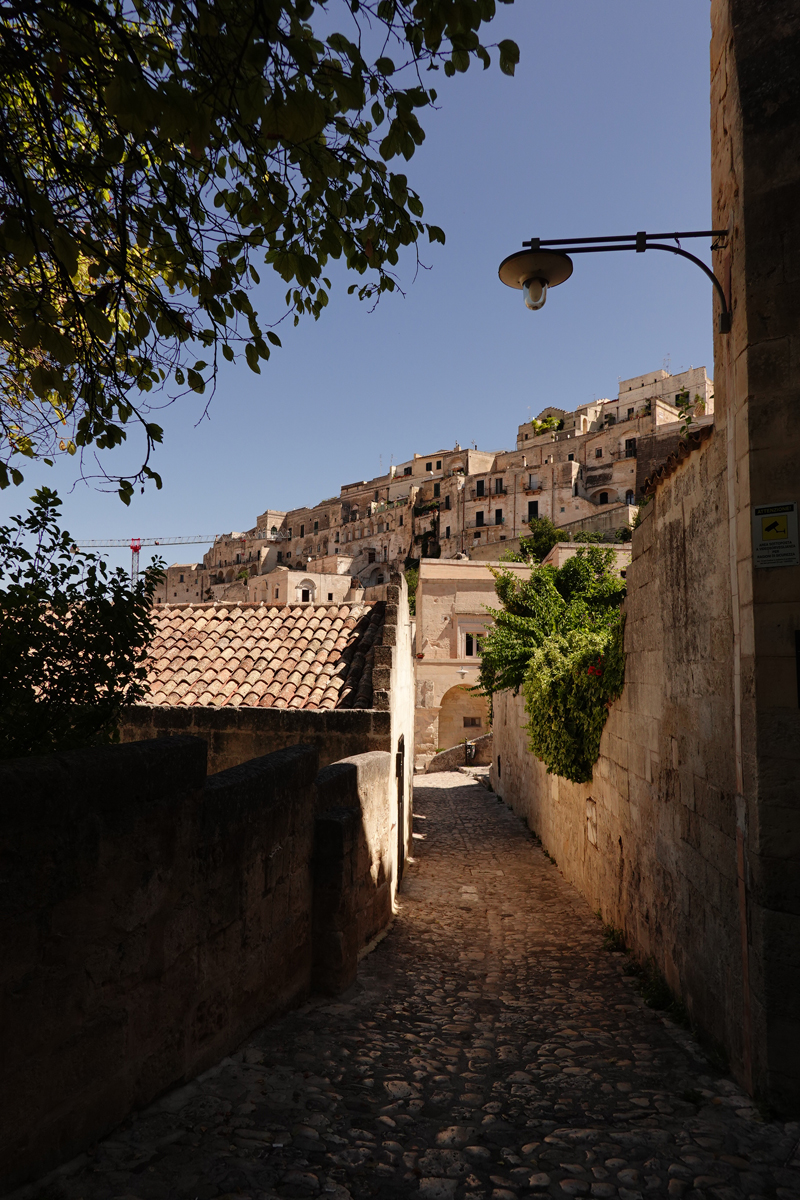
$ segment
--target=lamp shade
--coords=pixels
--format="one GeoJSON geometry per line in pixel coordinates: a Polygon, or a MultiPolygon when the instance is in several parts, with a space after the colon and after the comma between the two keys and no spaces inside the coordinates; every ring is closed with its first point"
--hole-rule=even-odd
{"type": "Polygon", "coordinates": [[[539,279],[546,283],[548,287],[556,286],[569,278],[573,270],[573,263],[567,254],[559,252],[543,250],[537,251],[521,250],[504,259],[499,268],[499,279],[507,285],[520,291],[528,280],[539,279]]]}

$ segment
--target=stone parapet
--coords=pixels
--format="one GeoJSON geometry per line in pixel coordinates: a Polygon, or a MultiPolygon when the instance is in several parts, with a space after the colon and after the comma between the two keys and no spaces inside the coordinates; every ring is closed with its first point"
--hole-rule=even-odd
{"type": "Polygon", "coordinates": [[[390,921],[397,869],[393,853],[397,808],[390,753],[365,753],[319,773],[315,746],[292,746],[206,778],[206,741],[197,737],[175,736],[0,764],[0,913],[3,1089],[0,1095],[0,1191],[5,1192],[75,1156],[168,1088],[186,1082],[233,1051],[255,1027],[303,999],[314,986],[331,995],[352,983],[358,951],[390,921]]]}

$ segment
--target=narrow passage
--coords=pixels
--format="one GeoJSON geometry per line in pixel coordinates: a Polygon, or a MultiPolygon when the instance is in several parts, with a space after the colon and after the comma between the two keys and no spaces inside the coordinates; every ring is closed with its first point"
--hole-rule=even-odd
{"type": "Polygon", "coordinates": [[[45,1193],[74,1200],[194,1200],[293,1197],[418,1197],[422,1200],[516,1200],[523,1197],[612,1196],[622,1200],[800,1198],[799,1125],[764,1122],[740,1088],[713,1069],[689,1036],[643,1005],[631,981],[621,976],[626,958],[603,951],[600,924],[508,808],[462,773],[421,776],[416,783],[414,860],[408,865],[395,926],[376,950],[361,962],[358,984],[340,1003],[314,1003],[258,1031],[241,1052],[131,1120],[45,1193]]]}

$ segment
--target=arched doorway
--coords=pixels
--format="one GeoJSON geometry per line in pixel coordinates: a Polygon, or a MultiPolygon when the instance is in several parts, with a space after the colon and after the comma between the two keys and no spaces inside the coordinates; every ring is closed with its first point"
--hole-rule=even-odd
{"type": "Polygon", "coordinates": [[[487,702],[484,697],[473,694],[468,687],[458,685],[449,689],[442,698],[439,716],[438,746],[442,749],[447,749],[467,739],[471,740],[488,732],[489,727],[487,702]]]}

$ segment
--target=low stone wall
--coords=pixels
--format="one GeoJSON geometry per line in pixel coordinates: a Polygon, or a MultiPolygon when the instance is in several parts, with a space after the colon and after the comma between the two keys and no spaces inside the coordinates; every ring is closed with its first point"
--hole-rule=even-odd
{"type": "Polygon", "coordinates": [[[661,483],[633,536],[633,558],[627,574],[625,689],[610,709],[591,783],[575,784],[552,774],[529,752],[523,698],[504,691],[493,702],[494,761],[490,779],[494,790],[525,818],[567,878],[583,892],[592,908],[624,933],[627,943],[641,959],[652,956],[674,992],[683,997],[693,1022],[727,1050],[735,1075],[745,1081],[740,894],[737,886],[736,781],[733,736],[733,681],[730,669],[732,635],[728,567],[728,529],[724,481],[725,443],[713,433],[661,483]]]}
{"type": "Polygon", "coordinates": [[[468,743],[473,749],[473,754],[467,762],[464,743],[456,745],[434,756],[428,764],[426,769],[427,773],[442,771],[453,770],[465,765],[478,766],[491,764],[493,755],[493,735],[489,733],[468,743]]]}
{"type": "Polygon", "coordinates": [[[74,1156],[166,1089],[191,1078],[230,1052],[259,1024],[305,997],[312,985],[330,994],[353,982],[359,947],[390,919],[393,882],[386,860],[396,803],[388,753],[362,755],[318,777],[316,748],[296,745],[205,779],[206,744],[197,738],[174,737],[0,764],[0,962],[2,1091],[0,1095],[0,1191],[4,1192],[74,1156]],[[331,894],[339,895],[337,923],[331,921],[331,894]]]}
{"type": "Polygon", "coordinates": [[[290,710],[286,709],[185,707],[138,705],[126,711],[120,729],[121,741],[125,743],[186,733],[201,738],[208,744],[208,772],[218,772],[271,752],[300,743],[316,746],[321,767],[359,753],[391,749],[391,712],[375,710],[290,710]]]}
{"type": "Polygon", "coordinates": [[[386,753],[367,753],[333,764],[320,772],[317,782],[320,808],[327,809],[357,810],[361,817],[355,830],[356,841],[350,852],[354,855],[351,876],[353,882],[349,899],[353,919],[357,933],[357,950],[362,950],[390,920],[397,883],[395,867],[398,832],[396,804],[386,803],[393,781],[390,755],[386,753]]]}

